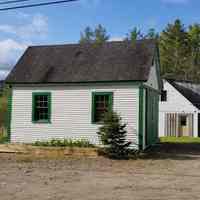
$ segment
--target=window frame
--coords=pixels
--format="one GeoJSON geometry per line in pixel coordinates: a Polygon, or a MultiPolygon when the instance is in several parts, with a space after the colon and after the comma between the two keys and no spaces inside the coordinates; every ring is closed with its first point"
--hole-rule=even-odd
{"type": "Polygon", "coordinates": [[[96,121],[95,118],[96,111],[95,104],[95,97],[97,96],[101,96],[108,95],[108,100],[109,98],[108,103],[108,107],[109,111],[112,111],[113,109],[113,92],[92,92],[92,118],[91,116],[92,120],[91,119],[93,125],[94,124],[101,124],[101,122],[96,121]]]}
{"type": "Polygon", "coordinates": [[[187,115],[180,115],[180,125],[183,126],[187,126],[187,115]],[[183,124],[183,122],[184,122],[184,123],[183,124]]]}
{"type": "Polygon", "coordinates": [[[32,95],[32,123],[36,123],[40,124],[51,123],[51,92],[33,92],[32,95]],[[48,100],[48,119],[46,120],[36,120],[35,118],[36,102],[35,104],[36,99],[35,97],[40,95],[46,95],[48,100]]]}
{"type": "Polygon", "coordinates": [[[161,102],[167,102],[168,98],[167,94],[167,90],[162,90],[161,93],[161,102]],[[163,97],[163,95],[164,95],[164,96],[163,97]]]}

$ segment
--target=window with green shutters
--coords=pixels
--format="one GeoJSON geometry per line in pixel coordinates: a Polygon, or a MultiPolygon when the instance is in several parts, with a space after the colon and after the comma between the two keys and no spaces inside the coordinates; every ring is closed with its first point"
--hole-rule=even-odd
{"type": "Polygon", "coordinates": [[[93,92],[92,95],[92,123],[101,123],[103,117],[106,112],[112,111],[113,99],[113,93],[111,92],[93,92]]]}
{"type": "Polygon", "coordinates": [[[35,123],[50,123],[51,117],[51,93],[47,92],[43,93],[44,92],[36,92],[38,93],[33,93],[32,98],[32,121],[35,123]]]}

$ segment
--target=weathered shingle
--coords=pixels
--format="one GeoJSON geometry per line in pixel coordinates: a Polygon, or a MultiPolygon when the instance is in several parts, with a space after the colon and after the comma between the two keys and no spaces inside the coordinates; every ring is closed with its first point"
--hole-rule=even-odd
{"type": "Polygon", "coordinates": [[[129,42],[108,42],[100,46],[94,45],[86,45],[74,44],[62,45],[29,47],[25,53],[8,76],[6,80],[7,83],[64,83],[85,82],[108,81],[125,81],[129,80],[140,81],[145,81],[148,79],[150,68],[152,64],[156,46],[155,41],[151,40],[140,40],[134,45],[129,42]]]}

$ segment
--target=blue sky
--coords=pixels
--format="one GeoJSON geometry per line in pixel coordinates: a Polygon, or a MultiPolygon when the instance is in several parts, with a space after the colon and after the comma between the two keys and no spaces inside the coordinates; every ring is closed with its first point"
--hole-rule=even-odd
{"type": "MultiPolygon", "coordinates": [[[[79,41],[80,33],[86,26],[96,27],[96,25],[101,24],[105,26],[112,40],[119,40],[126,36],[127,32],[136,26],[145,32],[150,28],[154,28],[158,31],[160,31],[169,23],[173,22],[176,18],[180,18],[186,26],[193,23],[200,23],[200,0],[81,0],[76,2],[51,6],[32,8],[22,9],[14,11],[13,10],[2,12],[0,12],[0,78],[4,78],[25,50],[30,45],[72,43],[79,41]]],[[[49,1],[51,0],[40,0],[42,2],[49,1]]],[[[32,0],[33,3],[39,1],[32,0]]]]}

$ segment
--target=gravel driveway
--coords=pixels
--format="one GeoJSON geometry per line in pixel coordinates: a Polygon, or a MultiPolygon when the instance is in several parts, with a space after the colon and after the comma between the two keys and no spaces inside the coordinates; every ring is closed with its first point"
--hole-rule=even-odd
{"type": "Polygon", "coordinates": [[[200,149],[199,145],[194,145],[164,145],[154,148],[148,155],[144,155],[143,159],[123,161],[115,161],[106,159],[101,157],[97,158],[70,158],[63,160],[34,160],[28,157],[22,155],[4,154],[0,154],[0,200],[112,200],[139,200],[144,199],[159,200],[164,199],[169,200],[200,199],[200,149]]]}

